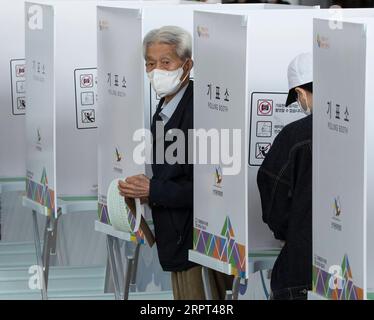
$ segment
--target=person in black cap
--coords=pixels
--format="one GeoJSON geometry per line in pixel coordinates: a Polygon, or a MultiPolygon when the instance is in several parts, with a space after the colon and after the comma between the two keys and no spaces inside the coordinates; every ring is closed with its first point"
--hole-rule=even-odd
{"type": "Polygon", "coordinates": [[[272,271],[271,286],[271,300],[307,300],[307,290],[311,290],[312,282],[312,126],[313,92],[313,62],[311,54],[301,54],[292,61],[288,69],[289,91],[286,107],[297,102],[302,110],[309,116],[288,125],[279,133],[258,172],[257,182],[261,197],[263,220],[273,232],[276,239],[282,241],[284,245],[272,271]]]}

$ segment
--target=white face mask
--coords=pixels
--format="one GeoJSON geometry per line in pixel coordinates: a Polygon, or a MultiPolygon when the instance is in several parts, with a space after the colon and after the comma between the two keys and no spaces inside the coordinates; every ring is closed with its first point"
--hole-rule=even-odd
{"type": "Polygon", "coordinates": [[[155,69],[147,74],[153,88],[159,97],[163,98],[163,97],[171,95],[177,92],[184,80],[187,78],[188,74],[186,76],[182,81],[181,77],[184,72],[183,67],[185,63],[178,69],[172,71],[168,71],[159,69],[155,69]]]}

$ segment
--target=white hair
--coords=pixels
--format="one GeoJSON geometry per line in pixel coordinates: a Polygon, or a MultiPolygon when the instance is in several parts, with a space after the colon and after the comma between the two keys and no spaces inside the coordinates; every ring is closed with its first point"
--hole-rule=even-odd
{"type": "Polygon", "coordinates": [[[192,57],[192,37],[190,33],[184,29],[180,27],[176,26],[165,26],[158,29],[155,29],[148,32],[143,41],[143,55],[146,60],[146,52],[148,47],[153,44],[158,43],[171,45],[175,45],[178,57],[184,60],[192,57]]]}

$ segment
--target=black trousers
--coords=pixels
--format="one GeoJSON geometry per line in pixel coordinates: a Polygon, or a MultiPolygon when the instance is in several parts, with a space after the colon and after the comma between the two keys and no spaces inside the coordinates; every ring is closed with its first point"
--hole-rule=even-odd
{"type": "Polygon", "coordinates": [[[293,288],[288,288],[280,290],[275,291],[271,293],[270,300],[307,300],[308,296],[308,292],[309,288],[307,287],[295,287],[293,288]]]}

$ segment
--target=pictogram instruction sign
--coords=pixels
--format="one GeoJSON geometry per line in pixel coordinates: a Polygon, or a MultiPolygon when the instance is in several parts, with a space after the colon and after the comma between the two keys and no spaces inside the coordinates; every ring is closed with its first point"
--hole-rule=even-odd
{"type": "Polygon", "coordinates": [[[249,155],[249,164],[252,166],[260,166],[268,153],[276,137],[285,126],[306,116],[296,103],[286,108],[285,104],[288,93],[264,92],[254,92],[251,96],[250,144],[249,155]]]}
{"type": "Polygon", "coordinates": [[[76,121],[78,129],[88,129],[97,128],[96,114],[97,96],[97,68],[84,68],[82,69],[77,69],[74,71],[75,81],[75,89],[76,111],[76,121]]]}

